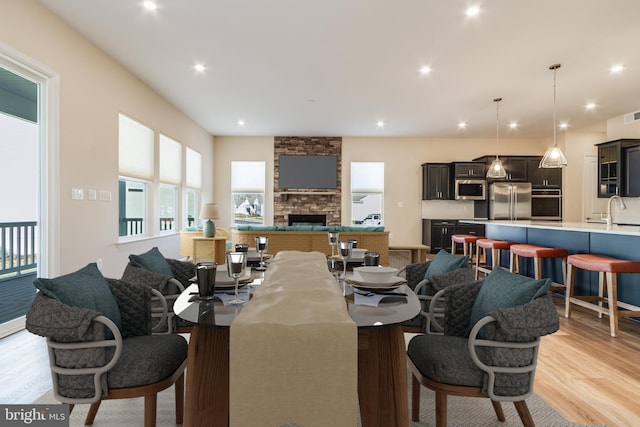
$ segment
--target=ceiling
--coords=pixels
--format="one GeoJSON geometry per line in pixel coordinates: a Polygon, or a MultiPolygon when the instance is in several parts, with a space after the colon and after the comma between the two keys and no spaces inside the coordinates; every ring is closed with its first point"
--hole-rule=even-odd
{"type": "Polygon", "coordinates": [[[214,135],[379,136],[425,137],[496,137],[496,97],[500,97],[500,137],[543,138],[553,134],[553,72],[548,67],[556,62],[563,65],[557,72],[557,121],[567,121],[571,130],[603,130],[606,119],[640,109],[640,51],[636,44],[640,37],[640,0],[478,0],[479,15],[466,17],[469,0],[203,0],[156,0],[159,8],[153,12],[143,9],[141,0],[39,0],[46,6],[214,135]],[[620,63],[626,68],[616,75],[608,69],[620,63]],[[207,67],[203,74],[192,69],[197,61],[207,67]],[[424,64],[432,67],[429,76],[417,72],[424,64]],[[506,130],[510,121],[518,122],[518,130],[506,130]],[[588,101],[597,104],[591,112],[584,108],[588,101]],[[460,121],[468,122],[465,131],[457,128],[460,121]],[[381,119],[385,127],[376,126],[381,119]]]}

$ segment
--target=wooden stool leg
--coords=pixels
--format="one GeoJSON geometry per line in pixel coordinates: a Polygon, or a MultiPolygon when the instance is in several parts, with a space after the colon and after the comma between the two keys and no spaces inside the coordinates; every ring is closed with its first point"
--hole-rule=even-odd
{"type": "Polygon", "coordinates": [[[608,302],[610,321],[611,336],[616,338],[618,329],[618,315],[617,292],[617,273],[607,272],[606,275],[608,302]]]}
{"type": "Polygon", "coordinates": [[[456,243],[452,237],[451,244],[452,242],[451,250],[451,254],[455,255],[456,253],[456,243]]]}
{"type": "Polygon", "coordinates": [[[501,250],[499,249],[492,249],[492,268],[495,268],[500,267],[501,261],[501,250]]]}
{"type": "MultiPolygon", "coordinates": [[[[481,248],[478,248],[476,252],[475,261],[475,280],[478,280],[479,274],[479,263],[481,248]]],[[[486,254],[486,251],[483,247],[483,249],[484,253],[486,254]]],[[[486,258],[486,256],[485,254],[485,258],[486,258]]]]}
{"type": "MultiPolygon", "coordinates": [[[[598,295],[599,299],[598,301],[598,305],[602,310],[604,307],[603,303],[604,303],[606,297],[605,293],[606,279],[604,271],[599,273],[598,291],[598,295]]],[[[598,311],[598,318],[602,318],[603,314],[601,310],[599,313],[598,311]]]]}
{"type": "Polygon", "coordinates": [[[542,279],[541,263],[541,259],[538,257],[534,257],[534,279],[538,280],[542,279]]]}
{"type": "Polygon", "coordinates": [[[570,263],[567,267],[567,275],[565,295],[565,318],[570,318],[571,312],[571,302],[570,300],[573,295],[574,277],[575,272],[573,267],[570,263]]]}

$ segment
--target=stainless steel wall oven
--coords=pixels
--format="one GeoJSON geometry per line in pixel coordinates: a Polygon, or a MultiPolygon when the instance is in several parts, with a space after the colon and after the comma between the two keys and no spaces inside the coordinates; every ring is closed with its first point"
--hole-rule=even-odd
{"type": "Polygon", "coordinates": [[[531,209],[532,219],[537,220],[562,220],[562,191],[559,189],[539,189],[533,188],[531,195],[531,209]]]}

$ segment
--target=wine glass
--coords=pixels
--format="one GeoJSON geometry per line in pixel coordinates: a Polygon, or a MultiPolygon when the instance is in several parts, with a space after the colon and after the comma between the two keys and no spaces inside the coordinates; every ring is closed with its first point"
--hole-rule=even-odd
{"type": "Polygon", "coordinates": [[[338,243],[339,236],[339,232],[328,232],[328,237],[329,243],[331,247],[331,257],[333,258],[335,255],[335,249],[338,243]]]}
{"type": "Polygon", "coordinates": [[[345,292],[346,284],[343,282],[346,278],[347,261],[352,255],[353,246],[353,242],[349,240],[350,241],[340,241],[339,243],[340,257],[342,261],[343,265],[343,273],[342,277],[343,283],[343,292],[345,292]]]}
{"type": "Polygon", "coordinates": [[[255,269],[258,271],[262,271],[266,270],[266,265],[264,261],[263,256],[264,251],[266,251],[268,247],[268,236],[256,236],[255,239],[256,249],[259,251],[260,255],[260,263],[258,267],[255,269]]]}
{"type": "Polygon", "coordinates": [[[239,298],[238,287],[239,282],[239,278],[243,276],[245,271],[246,265],[246,252],[227,252],[227,269],[229,276],[234,279],[235,297],[234,299],[230,301],[230,304],[242,304],[246,302],[246,301],[239,298]]]}

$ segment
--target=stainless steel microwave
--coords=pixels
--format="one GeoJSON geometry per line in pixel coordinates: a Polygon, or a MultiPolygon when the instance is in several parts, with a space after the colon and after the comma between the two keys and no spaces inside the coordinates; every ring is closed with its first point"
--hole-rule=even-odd
{"type": "Polygon", "coordinates": [[[454,198],[457,200],[486,200],[486,193],[487,181],[478,179],[456,179],[454,182],[454,198]]]}

